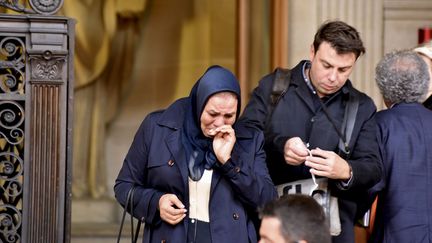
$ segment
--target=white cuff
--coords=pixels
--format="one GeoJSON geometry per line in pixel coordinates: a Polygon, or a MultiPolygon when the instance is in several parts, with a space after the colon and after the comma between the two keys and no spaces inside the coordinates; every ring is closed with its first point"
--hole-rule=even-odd
{"type": "Polygon", "coordinates": [[[348,187],[352,180],[353,176],[353,174],[351,166],[350,167],[350,179],[349,177],[348,181],[344,180],[341,180],[340,183],[341,186],[346,189],[348,187]]]}

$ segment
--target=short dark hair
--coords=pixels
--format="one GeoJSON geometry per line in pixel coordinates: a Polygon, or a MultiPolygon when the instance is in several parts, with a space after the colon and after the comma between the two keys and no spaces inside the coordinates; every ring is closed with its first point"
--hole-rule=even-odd
{"type": "Polygon", "coordinates": [[[289,194],[281,197],[281,198],[268,202],[264,207],[260,209],[260,217],[275,217],[279,219],[281,223],[281,233],[287,242],[304,240],[310,243],[331,243],[331,238],[329,228],[323,209],[311,196],[300,194],[289,194]]]}
{"type": "Polygon", "coordinates": [[[322,24],[316,33],[314,39],[314,44],[313,42],[315,52],[317,52],[322,42],[327,42],[335,49],[338,54],[355,53],[356,59],[361,55],[365,53],[365,48],[361,39],[358,31],[353,27],[349,25],[342,21],[337,20],[335,21],[329,21],[322,24]]]}

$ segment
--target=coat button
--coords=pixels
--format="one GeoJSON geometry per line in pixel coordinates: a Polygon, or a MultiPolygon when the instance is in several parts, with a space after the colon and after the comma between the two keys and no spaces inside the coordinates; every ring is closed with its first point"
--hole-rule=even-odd
{"type": "Polygon", "coordinates": [[[234,171],[237,173],[241,172],[240,171],[240,167],[236,166],[238,167],[235,167],[234,171]]]}
{"type": "Polygon", "coordinates": [[[315,117],[312,117],[310,121],[313,123],[314,121],[315,123],[315,117]]]}
{"type": "Polygon", "coordinates": [[[171,168],[173,166],[175,162],[171,159],[168,161],[168,164],[171,168]]]}
{"type": "Polygon", "coordinates": [[[239,219],[239,215],[237,213],[233,213],[233,218],[234,220],[238,220],[239,219]]]}

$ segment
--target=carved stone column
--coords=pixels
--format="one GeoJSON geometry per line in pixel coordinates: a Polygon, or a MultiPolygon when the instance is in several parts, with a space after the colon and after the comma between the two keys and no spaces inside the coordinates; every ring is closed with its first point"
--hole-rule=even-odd
{"type": "Polygon", "coordinates": [[[0,1],[0,5],[28,13],[40,13],[25,15],[0,15],[0,192],[0,242],[70,242],[71,164],[73,80],[74,20],[62,17],[47,16],[58,9],[62,1],[45,1],[30,1],[33,11],[15,5],[14,1],[0,1]]]}

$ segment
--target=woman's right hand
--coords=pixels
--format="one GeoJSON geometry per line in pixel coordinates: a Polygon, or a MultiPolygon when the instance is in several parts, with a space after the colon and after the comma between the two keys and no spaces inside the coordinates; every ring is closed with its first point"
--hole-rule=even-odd
{"type": "Polygon", "coordinates": [[[294,165],[299,165],[303,163],[308,155],[309,155],[307,147],[305,145],[301,139],[302,138],[296,137],[294,137],[287,140],[284,147],[284,157],[287,164],[294,165]]]}
{"type": "Polygon", "coordinates": [[[180,222],[185,218],[187,210],[186,211],[185,207],[175,194],[165,194],[160,198],[159,202],[159,206],[160,216],[162,220],[172,225],[175,225],[180,222]]]}

